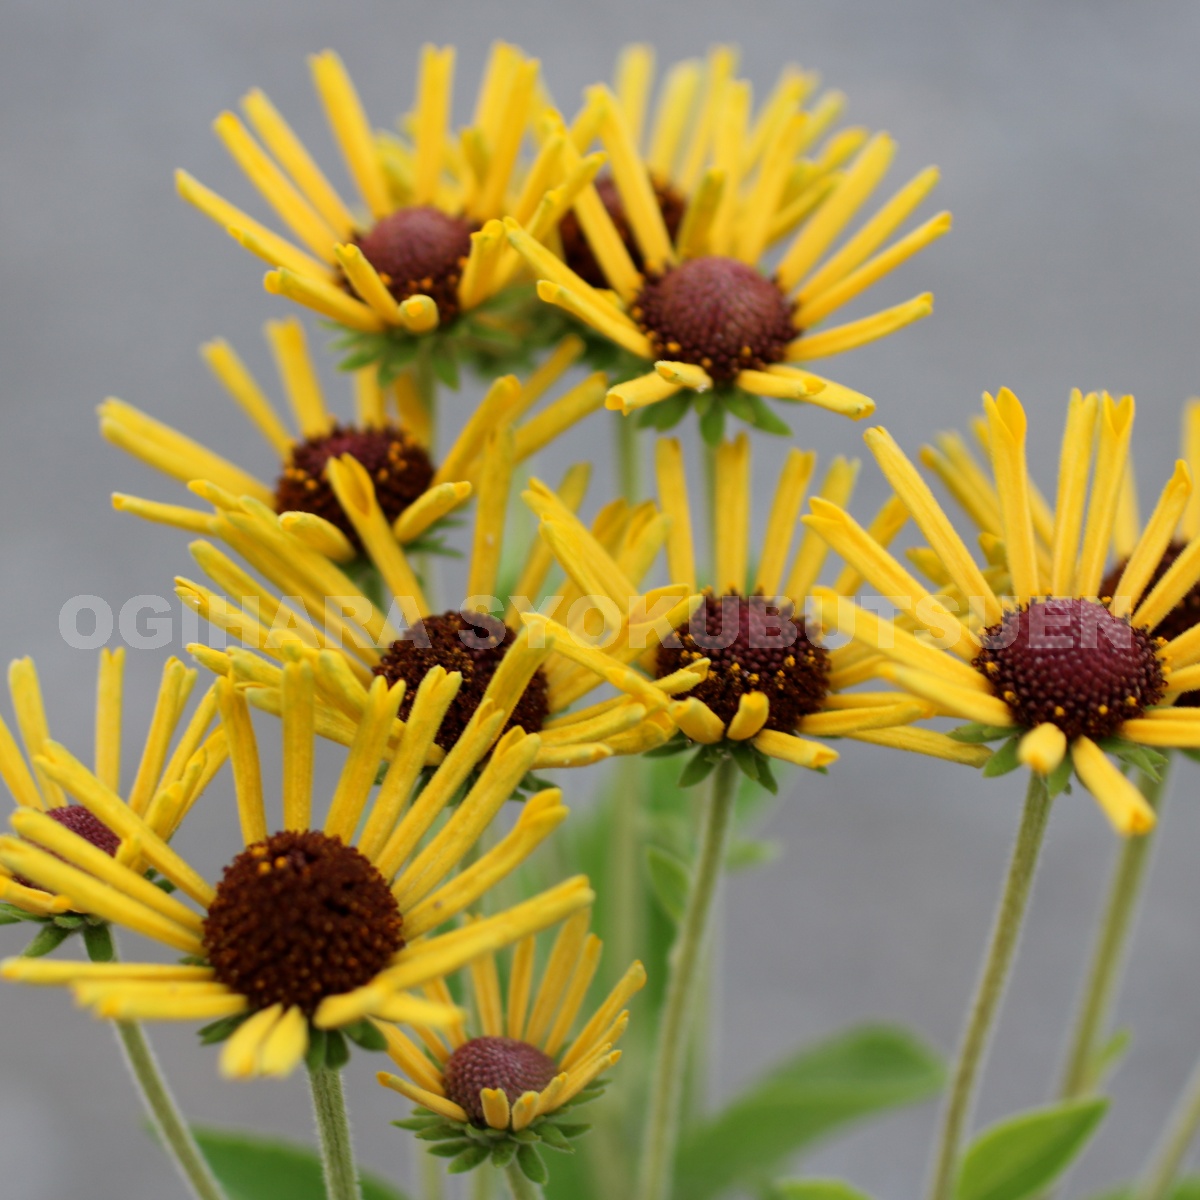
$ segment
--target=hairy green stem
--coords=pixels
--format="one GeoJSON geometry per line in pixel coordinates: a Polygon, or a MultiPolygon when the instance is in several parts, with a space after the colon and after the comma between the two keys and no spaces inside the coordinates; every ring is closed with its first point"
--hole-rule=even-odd
{"type": "Polygon", "coordinates": [[[703,977],[706,947],[735,810],[737,768],[732,758],[723,758],[716,767],[702,819],[700,842],[689,895],[670,958],[666,997],[661,1020],[637,1190],[637,1200],[665,1200],[669,1196],[678,1136],[690,1030],[703,977]]]}
{"type": "Polygon", "coordinates": [[[318,1131],[328,1200],[361,1200],[361,1191],[354,1159],[351,1134],[340,1071],[323,1068],[308,1071],[315,1118],[318,1131]]]}
{"type": "Polygon", "coordinates": [[[504,1169],[506,1181],[512,1194],[513,1200],[542,1200],[542,1189],[527,1178],[514,1158],[504,1169]]]}
{"type": "Polygon", "coordinates": [[[128,1065],[161,1143],[197,1200],[224,1200],[224,1194],[213,1175],[176,1103],[163,1075],[141,1025],[135,1022],[121,1021],[113,1024],[128,1065]]]}
{"type": "Polygon", "coordinates": [[[620,494],[630,505],[637,503],[640,497],[641,483],[641,431],[638,426],[638,415],[628,416],[617,415],[614,419],[616,432],[616,445],[620,494]]]}
{"type": "Polygon", "coordinates": [[[961,1146],[972,1106],[977,1078],[982,1066],[1014,956],[1049,815],[1050,801],[1042,778],[1031,771],[1021,821],[983,967],[956,1062],[935,1155],[930,1200],[951,1200],[961,1146]]]}
{"type": "MultiPolygon", "coordinates": [[[[1097,1084],[1097,1057],[1107,1032],[1136,911],[1153,845],[1153,834],[1125,839],[1120,850],[1070,1041],[1060,1093],[1063,1099],[1077,1098],[1093,1090],[1097,1084]]],[[[1158,781],[1142,777],[1141,790],[1151,808],[1158,810],[1166,787],[1169,761],[1158,781]]]]}
{"type": "Polygon", "coordinates": [[[1198,1062],[1182,1095],[1162,1141],[1152,1157],[1141,1179],[1133,1190],[1134,1200],[1164,1200],[1177,1177],[1188,1150],[1200,1126],[1200,1064],[1198,1062]]]}

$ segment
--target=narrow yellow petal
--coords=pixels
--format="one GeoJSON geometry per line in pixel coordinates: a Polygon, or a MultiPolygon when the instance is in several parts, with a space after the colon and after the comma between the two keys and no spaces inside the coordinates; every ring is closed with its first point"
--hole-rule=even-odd
{"type": "Polygon", "coordinates": [[[942,733],[927,729],[906,726],[884,729],[853,732],[846,735],[854,740],[979,768],[991,757],[992,751],[985,745],[970,745],[958,742],[942,733]]]}
{"type": "Polygon", "coordinates": [[[909,300],[855,321],[816,333],[804,333],[790,344],[787,355],[788,361],[810,361],[846,352],[887,336],[933,313],[933,297],[931,293],[924,293],[909,300]]]}
{"type": "Polygon", "coordinates": [[[1076,773],[1095,798],[1118,833],[1125,837],[1143,835],[1153,830],[1157,819],[1155,813],[1137,788],[1109,759],[1096,743],[1085,737],[1079,737],[1071,744],[1071,752],[1076,773]]]}
{"type": "Polygon", "coordinates": [[[588,934],[591,916],[589,909],[582,909],[571,916],[563,925],[556,938],[537,993],[526,1031],[526,1040],[535,1045],[541,1045],[549,1032],[554,1016],[580,960],[588,934]]]}
{"type": "MultiPolygon", "coordinates": [[[[1193,479],[1200,478],[1200,398],[1194,397],[1186,403],[1183,416],[1183,448],[1193,479]]],[[[1200,534],[1200,487],[1193,491],[1180,526],[1180,532],[1184,539],[1190,541],[1200,534]]]]}
{"type": "Polygon", "coordinates": [[[357,244],[336,244],[334,251],[338,263],[356,294],[366,304],[387,324],[395,326],[405,324],[401,312],[400,306],[375,268],[366,257],[357,244]]]}
{"type": "Polygon", "coordinates": [[[669,711],[672,720],[687,737],[701,745],[717,744],[725,737],[725,725],[708,706],[694,696],[670,704],[669,711]]]}
{"type": "Polygon", "coordinates": [[[1027,423],[1024,411],[1017,397],[1008,388],[1001,388],[995,401],[985,393],[984,408],[989,422],[991,455],[1001,507],[1006,556],[1015,596],[1021,603],[1045,591],[1039,584],[1036,550],[1030,504],[1025,445],[1027,423]]]}
{"type": "MultiPolygon", "coordinates": [[[[1132,622],[1135,626],[1153,630],[1175,607],[1182,602],[1200,577],[1200,538],[1186,545],[1152,590],[1141,601],[1133,615],[1132,622]]],[[[1170,661],[1176,661],[1169,644],[1166,652],[1170,661]]]]}
{"type": "Polygon", "coordinates": [[[1014,724],[1013,716],[1007,704],[998,696],[949,682],[944,677],[892,663],[883,665],[879,671],[880,675],[901,687],[938,705],[940,710],[954,713],[966,720],[997,726],[1008,726],[1014,724]]]}
{"type": "MultiPolygon", "coordinates": [[[[803,607],[806,597],[812,592],[827,556],[828,546],[824,539],[807,530],[799,545],[784,587],[784,593],[799,608],[803,607]]],[[[819,488],[818,497],[840,508],[849,503],[859,471],[859,461],[837,456],[831,463],[819,488]]]]}
{"type": "Polygon", "coordinates": [[[809,769],[820,770],[836,762],[839,756],[838,752],[830,747],[792,734],[774,730],[762,730],[754,740],[755,747],[767,756],[809,769]]]}
{"type": "Polygon", "coordinates": [[[1059,727],[1051,723],[1044,723],[1022,735],[1018,748],[1018,756],[1022,764],[1041,775],[1046,776],[1056,770],[1065,757],[1068,749],[1067,739],[1059,727]]]}
{"type": "Polygon", "coordinates": [[[224,729],[229,740],[231,766],[233,770],[239,816],[244,844],[248,846],[267,839],[268,833],[257,747],[249,715],[245,694],[227,678],[217,682],[217,697],[224,729]]]}
{"type": "Polygon", "coordinates": [[[671,397],[680,390],[681,384],[664,378],[657,369],[644,375],[636,377],[609,389],[606,398],[606,407],[627,416],[633,411],[653,405],[671,397]]]}
{"type": "Polygon", "coordinates": [[[1162,556],[1169,546],[1192,492],[1192,481],[1186,462],[1178,460],[1171,478],[1165,486],[1155,509],[1136,544],[1131,551],[1110,603],[1110,610],[1117,616],[1128,616],[1162,561],[1162,556]]]}
{"type": "Polygon", "coordinates": [[[364,332],[377,332],[384,328],[384,322],[369,306],[353,298],[321,278],[300,275],[292,270],[282,267],[266,274],[263,281],[265,290],[269,293],[291,299],[339,324],[364,332]]]}
{"type": "Polygon", "coordinates": [[[259,1073],[260,1061],[265,1044],[284,1014],[283,1005],[275,1004],[256,1013],[241,1024],[228,1039],[222,1048],[219,1061],[221,1075],[227,1079],[247,1079],[259,1073]]]}
{"type": "Polygon", "coordinates": [[[701,68],[699,62],[693,59],[674,64],[665,77],[653,124],[646,160],[651,175],[664,181],[671,180],[682,137],[690,119],[701,81],[701,68]]]}
{"type": "Polygon", "coordinates": [[[730,740],[743,741],[756,737],[764,726],[769,714],[769,702],[767,696],[760,692],[748,692],[740,697],[737,711],[731,720],[725,734],[730,740]]]}
{"type": "MultiPolygon", "coordinates": [[[[40,785],[41,794],[45,796],[46,807],[55,808],[65,806],[67,799],[60,786],[40,768],[36,757],[44,753],[50,736],[36,667],[31,657],[11,661],[8,672],[8,682],[15,715],[27,756],[40,785]]],[[[22,782],[20,790],[14,789],[14,794],[28,800],[32,798],[22,782]]],[[[10,755],[10,762],[20,762],[20,755],[10,755]]],[[[39,799],[30,806],[38,808],[44,807],[39,799]]]]}
{"type": "Polygon", "coordinates": [[[714,572],[716,588],[719,594],[742,593],[746,586],[748,564],[750,511],[750,458],[749,439],[744,432],[732,441],[723,441],[716,449],[715,484],[714,572]]]}
{"type": "Polygon", "coordinates": [[[493,1089],[485,1088],[480,1090],[480,1099],[485,1120],[488,1126],[493,1129],[508,1129],[511,1111],[506,1093],[501,1089],[493,1089]]]}
{"type": "Polygon", "coordinates": [[[413,203],[417,205],[430,205],[436,201],[444,165],[444,146],[449,123],[455,56],[455,49],[451,45],[440,49],[432,45],[424,45],[422,51],[417,86],[414,139],[415,147],[415,161],[413,203]]]}
{"type": "Polygon", "coordinates": [[[1101,400],[1099,416],[1099,436],[1095,470],[1075,585],[1076,594],[1086,597],[1096,597],[1102,580],[1112,538],[1113,525],[1123,477],[1127,465],[1135,411],[1133,396],[1126,396],[1118,404],[1106,395],[1101,400]]]}
{"type": "Polygon", "coordinates": [[[228,393],[280,457],[285,460],[291,455],[292,439],[269,401],[236,351],[223,339],[215,339],[202,345],[200,353],[209,368],[228,393]]]}
{"type": "Polygon", "coordinates": [[[457,1104],[387,1072],[377,1072],[377,1080],[383,1086],[399,1093],[415,1103],[429,1109],[448,1120],[464,1124],[468,1123],[468,1117],[465,1111],[457,1104]]]}
{"type": "Polygon", "coordinates": [[[536,939],[529,937],[520,941],[514,949],[508,988],[506,1035],[522,1041],[525,1037],[527,1011],[532,994],[532,979],[536,950],[536,939]]]}

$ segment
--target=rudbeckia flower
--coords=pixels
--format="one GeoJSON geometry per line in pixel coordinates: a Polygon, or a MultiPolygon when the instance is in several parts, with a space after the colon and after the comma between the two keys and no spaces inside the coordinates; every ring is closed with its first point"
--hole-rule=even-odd
{"type": "MultiPolygon", "coordinates": [[[[301,323],[295,318],[267,323],[265,330],[296,431],[291,431],[236,352],[224,339],[206,343],[201,352],[221,385],[267,442],[277,461],[273,482],[263,480],[121,400],[109,399],[100,407],[100,431],[106,439],[160,472],[200,491],[211,485],[222,493],[251,498],[281,514],[283,525],[342,564],[353,562],[363,547],[329,482],[326,468],[331,459],[350,456],[370,475],[381,510],[401,543],[414,551],[440,547],[438,525],[469,499],[479,466],[478,427],[468,421],[463,431],[474,439],[452,445],[441,468],[433,461],[432,417],[406,374],[385,387],[373,366],[355,372],[353,420],[342,420],[329,410],[301,323]]],[[[595,373],[529,415],[582,354],[582,341],[573,335],[564,338],[544,362],[521,383],[508,376],[498,386],[505,408],[490,401],[489,414],[516,424],[515,452],[519,460],[536,452],[603,404],[605,376],[595,373]]],[[[206,535],[215,532],[210,513],[117,493],[115,508],[206,535]]]]}
{"type": "MultiPolygon", "coordinates": [[[[502,978],[495,954],[481,956],[470,965],[468,990],[476,1020],[440,1027],[411,1020],[417,1042],[393,1025],[382,1025],[389,1055],[404,1074],[379,1072],[380,1083],[420,1105],[413,1119],[396,1123],[435,1144],[439,1155],[451,1158],[451,1173],[469,1170],[489,1159],[500,1168],[515,1161],[527,1176],[542,1183],[547,1175],[537,1149],[571,1150],[571,1140],[587,1127],[575,1123],[577,1105],[598,1095],[597,1079],[621,1058],[617,1045],[629,1023],[628,1002],[643,986],[647,975],[640,962],[634,962],[602,1003],[573,1035],[602,953],[602,941],[589,931],[590,913],[582,909],[562,924],[542,969],[540,984],[536,979],[537,938],[527,937],[513,947],[502,978]]],[[[441,979],[424,990],[434,1003],[448,1003],[451,990],[441,979]]]]}
{"type": "MultiPolygon", "coordinates": [[[[356,355],[379,360],[394,374],[414,360],[424,336],[456,327],[464,349],[503,352],[510,340],[501,313],[486,310],[518,274],[519,260],[509,255],[496,219],[510,212],[532,221],[548,188],[559,180],[557,143],[548,140],[520,179],[519,160],[523,138],[540,113],[537,91],[539,64],[501,42],[494,49],[482,80],[473,123],[458,135],[449,128],[455,51],[426,45],[422,52],[410,138],[375,134],[341,59],[331,50],[311,57],[313,82],[349,174],[359,190],[361,211],[342,200],[296,133],[262,92],[254,89],[241,102],[248,127],[231,111],[218,116],[214,129],[234,159],[289,232],[280,236],[182,171],[176,173],[179,193],[272,267],[263,280],[267,290],[300,303],[354,334],[388,336],[358,340],[356,355]]],[[[444,343],[434,350],[432,364],[453,385],[454,355],[444,343]]]]}
{"type": "MultiPolygon", "coordinates": [[[[133,782],[126,792],[121,787],[124,649],[100,652],[95,722],[94,776],[119,800],[122,814],[142,820],[155,838],[165,843],[174,835],[184,816],[227,758],[225,735],[219,730],[207,735],[216,713],[215,693],[208,691],[185,724],[183,718],[198,673],[172,657],[164,667],[155,705],[133,782]]],[[[33,843],[53,853],[62,842],[78,844],[92,874],[105,878],[138,858],[134,847],[122,843],[118,822],[106,820],[86,807],[71,803],[67,792],[41,761],[52,743],[36,667],[30,658],[12,661],[7,677],[23,753],[7,724],[0,717],[0,775],[17,805],[14,826],[33,843]]],[[[31,874],[5,864],[0,867],[0,923],[37,922],[43,926],[29,953],[39,956],[50,951],[76,931],[82,932],[91,954],[112,954],[103,916],[88,904],[88,895],[38,883],[31,874]]]]}
{"type": "Polygon", "coordinates": [[[455,872],[536,757],[539,739],[516,729],[503,737],[483,765],[503,716],[484,706],[419,792],[413,795],[441,720],[463,681],[459,675],[434,670],[417,689],[411,719],[395,740],[390,763],[373,802],[371,792],[405,687],[376,679],[322,825],[314,823],[313,763],[316,716],[313,673],[308,663],[290,663],[283,676],[281,821],[272,834],[245,693],[228,679],[217,681],[216,696],[229,749],[244,847],[212,884],[99,778],[60,746],[45,742],[36,761],[40,770],[122,839],[118,857],[100,856],[86,839],[36,813],[16,823],[24,837],[0,837],[0,862],[46,889],[81,900],[94,912],[185,956],[179,963],[89,963],[12,959],[0,966],[2,977],[30,984],[70,986],[79,1001],[103,1018],[217,1022],[204,1031],[208,1040],[225,1040],[220,1065],[225,1076],[286,1075],[307,1057],[335,1066],[346,1050],[341,1033],[370,1042],[368,1018],[417,1019],[445,1025],[457,1019],[455,1008],[407,994],[484,954],[552,925],[593,900],[585,879],[578,877],[466,927],[439,935],[436,929],[477,902],[523,861],[566,816],[559,791],[550,789],[531,798],[513,830],[471,865],[455,872]],[[179,894],[159,889],[136,868],[145,860],[155,867],[179,894]],[[475,781],[439,830],[433,825],[472,775],[475,781]]]}
{"type": "Polygon", "coordinates": [[[1154,827],[1154,811],[1109,756],[1153,770],[1155,749],[1200,746],[1200,714],[1179,699],[1200,682],[1200,632],[1191,625],[1177,633],[1165,624],[1200,580],[1200,540],[1192,536],[1160,573],[1181,518],[1191,511],[1192,479],[1187,465],[1180,460],[1119,570],[1105,574],[1120,508],[1134,419],[1134,399],[1074,394],[1069,403],[1054,507],[1042,499],[1029,478],[1026,462],[1026,415],[1018,399],[1007,389],[984,397],[991,479],[973,501],[987,526],[981,538],[992,560],[1000,563],[1010,596],[998,592],[934,498],[925,481],[885,429],[869,429],[865,439],[951,585],[935,596],[836,504],[815,502],[807,523],[905,614],[905,622],[887,621],[829,593],[817,598],[825,622],[872,648],[889,661],[881,670],[893,681],[937,705],[939,713],[972,721],[957,736],[977,741],[1005,739],[987,769],[993,774],[1022,764],[1045,777],[1051,795],[1065,788],[1073,772],[1096,799],[1120,834],[1140,834],[1154,827]],[[904,624],[933,637],[916,637],[904,624]]]}
{"type": "MultiPolygon", "coordinates": [[[[668,714],[682,736],[669,749],[701,748],[684,778],[701,779],[721,756],[732,754],[744,772],[773,788],[768,758],[820,770],[838,759],[837,751],[814,737],[848,737],[978,765],[988,754],[931,731],[907,727],[932,710],[925,701],[903,692],[847,690],[870,679],[872,662],[852,646],[828,650],[802,611],[827,557],[824,543],[812,533],[802,538],[789,565],[798,512],[817,462],[814,453],[791,450],[781,471],[756,566],[750,562],[751,459],[748,438],[745,434],[719,445],[716,452],[712,576],[689,623],[661,644],[630,654],[674,694],[668,714]],[[704,673],[692,686],[679,686],[680,672],[704,673]]],[[[660,504],[671,523],[666,542],[668,574],[689,595],[700,585],[692,514],[681,447],[677,439],[660,439],[656,459],[660,504]]],[[[610,555],[546,489],[535,487],[526,498],[542,519],[542,535],[579,588],[594,588],[614,570],[610,555]]],[[[849,500],[858,466],[840,457],[832,463],[820,487],[821,496],[849,500]]],[[[871,527],[884,544],[897,534],[907,516],[895,499],[885,505],[871,527]]],[[[583,638],[582,631],[564,630],[538,613],[524,619],[552,630],[560,643],[567,637],[583,638]]],[[[861,577],[850,569],[841,572],[834,589],[838,595],[854,595],[861,577]]]]}
{"type": "Polygon", "coordinates": [[[812,403],[858,419],[874,411],[871,399],[811,372],[806,364],[881,338],[933,311],[929,294],[834,328],[816,327],[951,227],[945,212],[895,241],[893,235],[937,183],[936,169],[920,172],[834,250],[835,243],[880,183],[894,154],[894,141],[885,133],[869,138],[838,177],[799,158],[827,121],[804,110],[805,79],[787,74],[751,131],[750,88],[726,66],[712,69],[684,170],[689,191],[675,231],[669,225],[678,203],[664,203],[654,183],[677,157],[686,106],[678,74],[667,88],[662,140],[647,159],[640,154],[624,103],[603,85],[588,90],[586,106],[572,127],[573,146],[598,137],[611,159],[613,197],[607,206],[596,186],[584,186],[574,203],[580,230],[604,277],[597,287],[571,266],[571,242],[557,255],[513,213],[505,222],[511,244],[524,255],[537,278],[540,298],[558,305],[646,366],[610,388],[607,405],[624,413],[646,408],[645,421],[666,429],[696,405],[707,440],[719,442],[726,411],[776,433],[787,429],[763,401],[767,399],[812,403]],[[791,236],[773,270],[765,262],[770,247],[791,236]],[[627,245],[611,212],[618,207],[634,246],[627,245]]]}

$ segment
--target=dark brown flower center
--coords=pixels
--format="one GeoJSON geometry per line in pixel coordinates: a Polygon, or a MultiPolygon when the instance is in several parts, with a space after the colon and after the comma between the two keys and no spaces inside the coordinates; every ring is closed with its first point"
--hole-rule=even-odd
{"type": "Polygon", "coordinates": [[[359,429],[336,425],[328,434],[296,443],[276,485],[276,508],[277,512],[302,511],[318,515],[334,524],[357,546],[360,540],[325,477],[325,468],[330,458],[349,453],[360,463],[371,477],[381,509],[389,521],[393,521],[429,487],[435,471],[427,453],[408,433],[394,426],[377,429],[359,429]]]}
{"type": "MultiPolygon", "coordinates": [[[[1171,641],[1200,623],[1200,583],[1197,583],[1151,632],[1155,636],[1171,641]]],[[[1173,541],[1164,553],[1142,595],[1148,594],[1158,583],[1186,546],[1183,541],[1173,541]]],[[[1103,580],[1101,586],[1101,595],[1107,597],[1114,595],[1128,561],[1126,558],[1115,565],[1103,580]]],[[[1200,707],[1200,690],[1182,694],[1173,702],[1177,705],[1187,707],[1200,707]]]]}
{"type": "Polygon", "coordinates": [[[698,364],[717,382],[731,382],[742,369],[760,369],[784,359],[788,344],[798,335],[791,318],[792,305],[776,284],[751,267],[730,257],[706,256],[686,261],[655,276],[648,276],[631,312],[650,340],[656,358],[698,364]]]}
{"type": "MultiPolygon", "coordinates": [[[[559,226],[565,263],[593,287],[607,288],[611,286],[588,242],[573,208],[562,219],[559,226]]],[[[609,175],[596,181],[596,190],[638,271],[644,270],[644,261],[614,179],[609,175]]],[[[652,178],[652,186],[670,238],[674,242],[680,228],[686,208],[686,199],[669,184],[652,178]]]]}
{"type": "MultiPolygon", "coordinates": [[[[403,678],[407,686],[399,714],[406,721],[421,680],[434,666],[463,673],[463,682],[438,731],[435,743],[447,750],[456,743],[480,703],[495,672],[516,635],[498,618],[482,613],[451,611],[426,617],[411,627],[386,651],[374,671],[393,684],[403,678]]],[[[537,671],[521,696],[503,732],[517,726],[532,734],[540,731],[548,714],[547,685],[542,671],[537,671]]]]}
{"type": "Polygon", "coordinates": [[[512,1105],[527,1091],[541,1092],[560,1071],[555,1060],[535,1046],[512,1038],[484,1036],[472,1039],[456,1049],[446,1062],[443,1073],[446,1095],[466,1112],[470,1120],[478,1124],[486,1123],[479,1092],[484,1089],[502,1090],[512,1105]]]}
{"type": "Polygon", "coordinates": [[[699,699],[727,724],[737,712],[742,695],[760,691],[770,701],[766,729],[794,732],[801,718],[819,711],[827,694],[830,668],[828,651],[810,641],[803,617],[796,617],[790,600],[729,594],[718,597],[707,596],[684,632],[677,633],[674,646],[664,642],[657,653],[656,674],[659,679],[703,657],[711,660],[708,677],[687,694],[699,699]]]}
{"type": "Polygon", "coordinates": [[[226,868],[204,923],[204,950],[218,980],[248,999],[255,1011],[277,1003],[312,1014],[324,998],[349,992],[370,982],[404,945],[402,916],[387,883],[372,863],[358,850],[318,831],[285,831],[249,847],[226,868]]]}
{"type": "Polygon", "coordinates": [[[436,302],[442,322],[458,312],[457,288],[470,251],[470,236],[473,227],[462,218],[450,215],[433,206],[414,206],[400,209],[382,218],[367,232],[359,237],[358,244],[363,254],[380,275],[397,301],[418,294],[428,295],[436,302]]]}
{"type": "Polygon", "coordinates": [[[1018,725],[1029,729],[1048,722],[1057,725],[1070,740],[1083,735],[1093,739],[1115,735],[1125,720],[1141,716],[1146,708],[1160,702],[1166,687],[1155,636],[1110,613],[1103,603],[1079,598],[1035,599],[1022,608],[1007,611],[1000,623],[985,630],[982,638],[983,648],[972,664],[988,678],[998,695],[1006,701],[1018,725]]]}

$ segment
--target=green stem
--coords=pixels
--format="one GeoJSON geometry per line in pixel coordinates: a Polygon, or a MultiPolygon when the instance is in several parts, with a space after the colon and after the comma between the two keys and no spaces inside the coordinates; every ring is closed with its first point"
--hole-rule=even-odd
{"type": "Polygon", "coordinates": [[[688,899],[670,958],[666,997],[658,1037],[658,1049],[651,1086],[648,1116],[636,1200],[665,1200],[669,1195],[679,1128],[689,1035],[697,1000],[718,887],[726,855],[735,806],[737,769],[731,757],[718,762],[702,819],[700,842],[688,899]]]}
{"type": "Polygon", "coordinates": [[[224,1195],[202,1154],[163,1076],[141,1025],[135,1022],[115,1022],[114,1027],[128,1065],[160,1141],[188,1185],[191,1194],[199,1200],[224,1200],[224,1195]]]}
{"type": "Polygon", "coordinates": [[[641,443],[640,430],[637,423],[638,418],[635,414],[631,416],[618,416],[614,418],[616,430],[616,445],[620,494],[631,506],[639,501],[641,486],[641,443]]]}
{"type": "Polygon", "coordinates": [[[1163,1140],[1133,1193],[1134,1200],[1163,1200],[1177,1176],[1189,1147],[1200,1127],[1200,1063],[1198,1063],[1183,1093],[1163,1140]]]}
{"type": "MultiPolygon", "coordinates": [[[[1063,1099],[1077,1098],[1093,1090],[1098,1082],[1096,1075],[1096,1059],[1107,1031],[1136,910],[1153,844],[1153,835],[1124,839],[1115,869],[1070,1042],[1060,1093],[1063,1099]]],[[[1169,760],[1157,781],[1143,776],[1141,790],[1151,808],[1158,810],[1165,790],[1169,760]]]]}
{"type": "Polygon", "coordinates": [[[340,1072],[322,1067],[309,1072],[309,1077],[315,1117],[318,1130],[328,1200],[362,1200],[354,1157],[351,1134],[340,1072]]]}
{"type": "Polygon", "coordinates": [[[526,1177],[514,1158],[505,1168],[505,1177],[514,1200],[541,1200],[543,1194],[541,1188],[526,1177]]]}
{"type": "Polygon", "coordinates": [[[445,1190],[441,1162],[428,1153],[422,1152],[418,1154],[421,1194],[424,1200],[443,1200],[445,1190]]]}
{"type": "Polygon", "coordinates": [[[1050,801],[1042,778],[1031,771],[1021,821],[982,972],[970,1010],[946,1104],[936,1156],[930,1200],[951,1200],[960,1149],[974,1097],[976,1081],[984,1060],[993,1027],[1014,956],[1049,815],[1050,801]]]}
{"type": "Polygon", "coordinates": [[[493,1169],[486,1165],[471,1173],[469,1189],[471,1200],[494,1200],[496,1175],[493,1169]]]}

